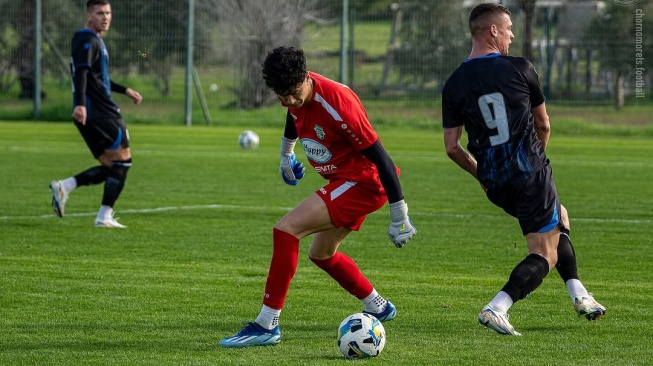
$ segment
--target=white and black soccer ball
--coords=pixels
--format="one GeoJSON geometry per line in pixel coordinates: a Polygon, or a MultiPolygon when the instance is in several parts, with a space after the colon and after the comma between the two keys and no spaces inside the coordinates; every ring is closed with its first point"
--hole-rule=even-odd
{"type": "Polygon", "coordinates": [[[337,343],[340,351],[346,358],[351,359],[369,358],[378,356],[383,350],[386,340],[386,336],[384,328],[381,322],[374,316],[364,313],[355,313],[345,318],[338,327],[337,343]]]}
{"type": "Polygon", "coordinates": [[[258,135],[254,132],[250,130],[246,130],[239,135],[238,141],[240,146],[244,149],[254,149],[258,147],[259,145],[260,140],[258,135]]]}

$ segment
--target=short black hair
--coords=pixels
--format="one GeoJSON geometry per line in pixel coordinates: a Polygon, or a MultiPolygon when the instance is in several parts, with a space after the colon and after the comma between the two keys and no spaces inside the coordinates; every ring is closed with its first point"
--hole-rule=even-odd
{"type": "Polygon", "coordinates": [[[262,75],[267,87],[271,89],[278,95],[283,95],[293,90],[296,85],[304,80],[307,72],[306,67],[306,60],[302,50],[292,47],[286,47],[282,46],[274,49],[268,53],[265,60],[262,65],[262,75]]]}
{"type": "Polygon", "coordinates": [[[88,10],[89,10],[94,6],[99,5],[103,6],[104,5],[110,5],[109,1],[107,0],[88,0],[86,4],[87,11],[88,10]]]}
{"type": "Polygon", "coordinates": [[[496,3],[485,3],[477,5],[473,8],[469,16],[469,26],[470,32],[473,36],[477,34],[491,22],[493,23],[498,21],[500,16],[504,14],[511,15],[511,13],[506,6],[496,3]]]}

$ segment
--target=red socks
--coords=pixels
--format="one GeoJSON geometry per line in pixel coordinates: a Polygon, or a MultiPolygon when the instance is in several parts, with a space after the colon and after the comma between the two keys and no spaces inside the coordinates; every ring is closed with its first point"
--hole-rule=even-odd
{"type": "Polygon", "coordinates": [[[296,272],[298,263],[299,245],[299,239],[292,235],[283,231],[273,228],[273,253],[270,267],[265,289],[263,304],[274,309],[282,309],[287,295],[291,280],[296,272]]]}
{"type": "Polygon", "coordinates": [[[345,254],[337,251],[333,257],[323,260],[310,258],[314,263],[332,277],[342,287],[357,298],[362,300],[373,291],[373,287],[369,281],[362,273],[354,261],[350,257],[345,254]]]}
{"type": "MultiPolygon", "coordinates": [[[[283,308],[290,284],[298,266],[299,244],[299,239],[289,233],[273,228],[273,253],[266,283],[263,304],[271,308],[279,310],[283,308]]],[[[311,259],[316,265],[337,281],[340,286],[359,299],[363,299],[373,291],[373,287],[369,281],[362,273],[354,261],[349,256],[337,251],[334,256],[325,260],[311,259]]]]}

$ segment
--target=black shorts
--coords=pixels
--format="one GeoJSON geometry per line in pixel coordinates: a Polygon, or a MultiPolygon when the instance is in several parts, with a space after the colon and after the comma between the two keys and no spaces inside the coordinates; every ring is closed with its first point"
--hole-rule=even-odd
{"type": "Polygon", "coordinates": [[[75,124],[93,155],[97,159],[106,150],[115,150],[121,146],[125,148],[129,147],[129,135],[124,121],[120,118],[108,118],[106,119],[96,119],[91,121],[87,121],[85,125],[75,122],[75,124]]]}
{"type": "Polygon", "coordinates": [[[508,184],[499,188],[493,189],[487,191],[487,196],[490,201],[512,216],[518,219],[523,235],[531,233],[544,232],[550,231],[560,224],[560,205],[555,185],[552,176],[552,170],[550,166],[546,165],[540,170],[532,175],[528,181],[518,184],[508,184]]]}

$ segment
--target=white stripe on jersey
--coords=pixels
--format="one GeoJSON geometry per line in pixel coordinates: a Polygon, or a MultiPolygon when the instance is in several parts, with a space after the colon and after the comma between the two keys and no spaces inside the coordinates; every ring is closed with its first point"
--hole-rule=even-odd
{"type": "Polygon", "coordinates": [[[347,181],[342,185],[336,189],[331,192],[330,197],[331,201],[335,200],[337,198],[344,193],[349,189],[355,185],[356,185],[356,182],[347,181]]]}
{"type": "Polygon", "coordinates": [[[316,101],[320,103],[327,111],[336,121],[343,121],[342,117],[341,117],[335,109],[326,102],[320,94],[316,93],[314,99],[316,101]]]}

